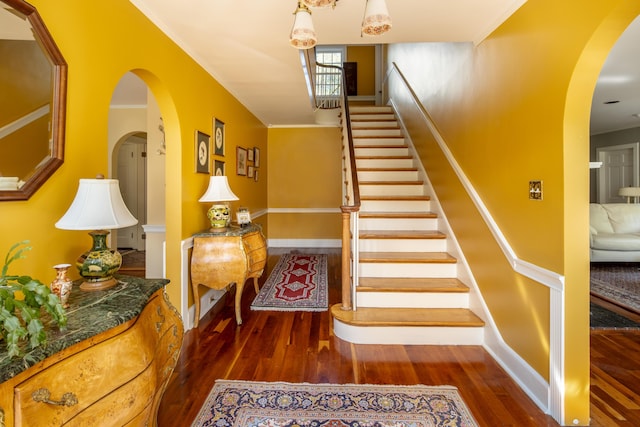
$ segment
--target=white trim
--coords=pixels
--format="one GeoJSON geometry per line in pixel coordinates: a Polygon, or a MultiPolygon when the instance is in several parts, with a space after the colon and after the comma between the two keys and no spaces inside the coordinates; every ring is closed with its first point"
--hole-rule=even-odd
{"type": "Polygon", "coordinates": [[[0,127],[0,138],[3,138],[20,129],[26,126],[32,122],[46,115],[50,112],[50,107],[48,103],[46,105],[35,110],[31,112],[4,126],[0,127]]]}
{"type": "Polygon", "coordinates": [[[267,213],[300,213],[305,214],[326,213],[341,213],[340,208],[269,208],[267,213]]]}
{"type": "Polygon", "coordinates": [[[146,233],[165,233],[166,231],[166,225],[162,224],[144,224],[143,226],[142,224],[143,231],[146,233]]]}
{"type": "Polygon", "coordinates": [[[274,247],[283,248],[291,247],[300,248],[341,248],[341,239],[269,239],[267,247],[272,248],[276,248],[274,247]]]}
{"type": "MultiPolygon", "coordinates": [[[[184,330],[190,330],[193,326],[193,315],[190,314],[188,302],[188,295],[190,286],[189,273],[190,268],[189,261],[189,249],[193,248],[194,241],[192,236],[181,241],[181,299],[180,304],[183,321],[184,330]]],[[[166,267],[166,262],[164,264],[166,267]]]]}

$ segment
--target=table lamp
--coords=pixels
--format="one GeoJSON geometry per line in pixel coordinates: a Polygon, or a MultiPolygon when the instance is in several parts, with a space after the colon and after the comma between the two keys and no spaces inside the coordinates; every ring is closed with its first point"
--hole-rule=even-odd
{"type": "Polygon", "coordinates": [[[230,210],[228,204],[223,202],[240,200],[231,190],[226,176],[211,176],[208,187],[205,193],[199,200],[199,202],[213,202],[213,204],[206,214],[209,219],[211,224],[211,231],[223,231],[230,225],[230,210]]]}
{"type": "Polygon", "coordinates": [[[633,198],[635,204],[636,203],[638,202],[638,197],[640,197],[640,187],[623,187],[618,190],[618,195],[627,198],[627,203],[630,203],[631,198],[633,198]]]}
{"type": "Polygon", "coordinates": [[[113,276],[120,268],[122,261],[121,255],[115,250],[109,249],[106,241],[111,229],[123,228],[137,224],[137,220],[128,210],[121,196],[118,180],[114,179],[105,179],[100,176],[95,179],[80,179],[79,185],[76,196],[68,210],[59,221],[55,223],[56,228],[68,230],[93,230],[89,233],[93,240],[93,247],[77,259],[76,265],[84,281],[79,288],[83,290],[100,290],[109,288],[116,285],[117,281],[113,276]]]}

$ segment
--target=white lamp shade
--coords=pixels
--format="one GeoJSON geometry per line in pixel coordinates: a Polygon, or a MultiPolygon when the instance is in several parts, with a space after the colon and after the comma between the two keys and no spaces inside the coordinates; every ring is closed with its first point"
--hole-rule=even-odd
{"type": "Polygon", "coordinates": [[[386,5],[385,0],[367,0],[364,18],[362,24],[362,33],[369,35],[380,35],[390,30],[392,26],[392,22],[386,5]]]}
{"type": "Polygon", "coordinates": [[[317,41],[316,35],[311,16],[311,13],[307,7],[301,4],[296,11],[294,23],[290,36],[290,44],[297,49],[306,49],[314,47],[316,45],[317,41]]]}
{"type": "Polygon", "coordinates": [[[198,200],[201,202],[219,202],[240,200],[232,191],[229,186],[228,181],[226,176],[210,176],[209,185],[204,195],[198,200]]]}
{"type": "Polygon", "coordinates": [[[623,187],[619,189],[618,194],[619,196],[628,197],[640,197],[640,187],[623,187]]]}
{"type": "Polygon", "coordinates": [[[55,223],[56,228],[70,230],[104,230],[122,228],[137,224],[138,220],[129,212],[121,196],[118,180],[114,179],[80,179],[79,185],[76,196],[68,210],[59,221],[55,223]]]}

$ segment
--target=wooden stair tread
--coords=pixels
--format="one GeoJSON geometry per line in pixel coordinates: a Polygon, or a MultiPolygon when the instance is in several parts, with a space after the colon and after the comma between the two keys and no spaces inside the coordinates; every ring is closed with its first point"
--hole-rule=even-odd
{"type": "Polygon", "coordinates": [[[395,156],[391,155],[371,156],[362,156],[356,155],[355,158],[356,160],[361,159],[365,160],[374,159],[387,159],[391,160],[404,159],[413,159],[413,156],[409,155],[403,155],[395,156]]]}
{"type": "Polygon", "coordinates": [[[359,261],[362,263],[443,263],[456,263],[458,259],[445,252],[360,252],[359,257],[359,261]]]}
{"type": "Polygon", "coordinates": [[[456,278],[392,278],[370,277],[360,277],[357,292],[408,292],[469,293],[469,288],[456,278]]]}
{"type": "MultiPolygon", "coordinates": [[[[352,138],[355,139],[377,139],[394,138],[398,138],[402,139],[406,138],[402,135],[353,135],[352,138]]],[[[359,130],[365,130],[363,129],[355,129],[356,131],[359,130]]]]}
{"type": "Polygon", "coordinates": [[[460,308],[378,308],[362,307],[355,311],[342,309],[340,304],[336,304],[331,307],[331,312],[334,318],[344,323],[356,326],[426,326],[433,327],[437,326],[444,327],[482,327],[485,325],[484,321],[468,309],[460,308]]]}
{"type": "Polygon", "coordinates": [[[411,219],[432,218],[436,218],[439,216],[433,212],[365,212],[361,211],[359,215],[360,218],[382,218],[405,219],[411,219]]]}
{"type": "Polygon", "coordinates": [[[445,234],[436,230],[360,230],[360,239],[442,239],[447,238],[445,234]]]}
{"type": "Polygon", "coordinates": [[[377,196],[373,195],[371,196],[360,196],[361,200],[367,200],[372,201],[370,200],[391,201],[412,201],[416,200],[417,201],[426,200],[426,201],[430,200],[430,196],[426,195],[404,196],[399,195],[391,196],[377,196]]]}
{"type": "Polygon", "coordinates": [[[408,145],[404,144],[400,144],[394,145],[395,144],[381,145],[374,145],[368,144],[366,145],[356,145],[355,144],[354,149],[380,149],[378,148],[387,149],[396,149],[400,148],[403,149],[407,149],[408,145]]]}
{"type": "Polygon", "coordinates": [[[403,167],[392,167],[388,168],[378,167],[374,167],[372,168],[358,168],[357,171],[360,172],[396,172],[400,171],[407,172],[405,171],[413,172],[417,172],[418,169],[413,167],[401,168],[403,167]]]}

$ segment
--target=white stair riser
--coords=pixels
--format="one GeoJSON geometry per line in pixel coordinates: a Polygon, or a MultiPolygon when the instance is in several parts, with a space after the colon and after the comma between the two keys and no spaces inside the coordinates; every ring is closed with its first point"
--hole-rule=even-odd
{"type": "Polygon", "coordinates": [[[352,130],[357,129],[370,128],[374,128],[378,129],[383,128],[398,128],[398,123],[394,120],[367,121],[360,122],[352,120],[351,124],[352,126],[352,130]]]}
{"type": "Polygon", "coordinates": [[[383,112],[377,113],[373,112],[368,114],[350,114],[350,118],[352,123],[360,121],[381,120],[395,120],[395,115],[392,113],[387,113],[383,112]]]}
{"type": "Polygon", "coordinates": [[[401,293],[387,292],[357,292],[357,301],[358,307],[419,308],[467,308],[469,304],[469,293],[430,293],[408,292],[401,293]]]}
{"type": "Polygon", "coordinates": [[[402,181],[417,180],[419,175],[418,176],[418,171],[399,171],[395,170],[389,171],[382,171],[378,170],[376,171],[359,171],[357,174],[359,181],[402,181]]]}
{"type": "Polygon", "coordinates": [[[405,145],[405,139],[396,137],[390,138],[370,138],[362,137],[360,138],[354,138],[354,148],[365,145],[405,145]]]}
{"type": "Polygon", "coordinates": [[[370,326],[366,327],[349,325],[334,319],[334,335],[345,341],[357,344],[385,344],[408,345],[482,345],[484,340],[484,328],[480,327],[379,327],[370,326]]]}
{"type": "Polygon", "coordinates": [[[360,196],[420,196],[424,195],[424,185],[406,184],[393,184],[389,185],[385,184],[376,184],[372,185],[362,184],[359,187],[360,196]]]}
{"type": "Polygon", "coordinates": [[[356,158],[356,168],[408,168],[414,166],[412,158],[385,159],[370,159],[356,158]]]}
{"type": "Polygon", "coordinates": [[[361,200],[361,211],[368,212],[428,212],[430,208],[430,200],[404,201],[396,201],[374,200],[361,200]]]}
{"type": "Polygon", "coordinates": [[[355,147],[355,157],[378,156],[405,156],[409,155],[409,147],[402,147],[398,147],[388,148],[389,147],[369,148],[361,148],[355,147]]]}
{"type": "Polygon", "coordinates": [[[374,136],[378,137],[387,136],[402,136],[402,131],[399,129],[373,129],[369,130],[365,129],[352,129],[352,137],[370,136],[368,137],[374,136]]]}
{"type": "Polygon", "coordinates": [[[396,219],[384,218],[359,218],[359,228],[364,231],[375,230],[437,230],[438,225],[437,218],[421,218],[417,219],[411,218],[396,219]]]}
{"type": "Polygon", "coordinates": [[[420,277],[443,278],[455,278],[457,273],[457,268],[456,264],[442,263],[367,263],[359,262],[359,277],[403,277],[407,278],[420,277]]]}
{"type": "Polygon", "coordinates": [[[447,248],[447,244],[446,239],[370,239],[361,239],[359,247],[361,251],[370,252],[445,252],[447,248]]]}

